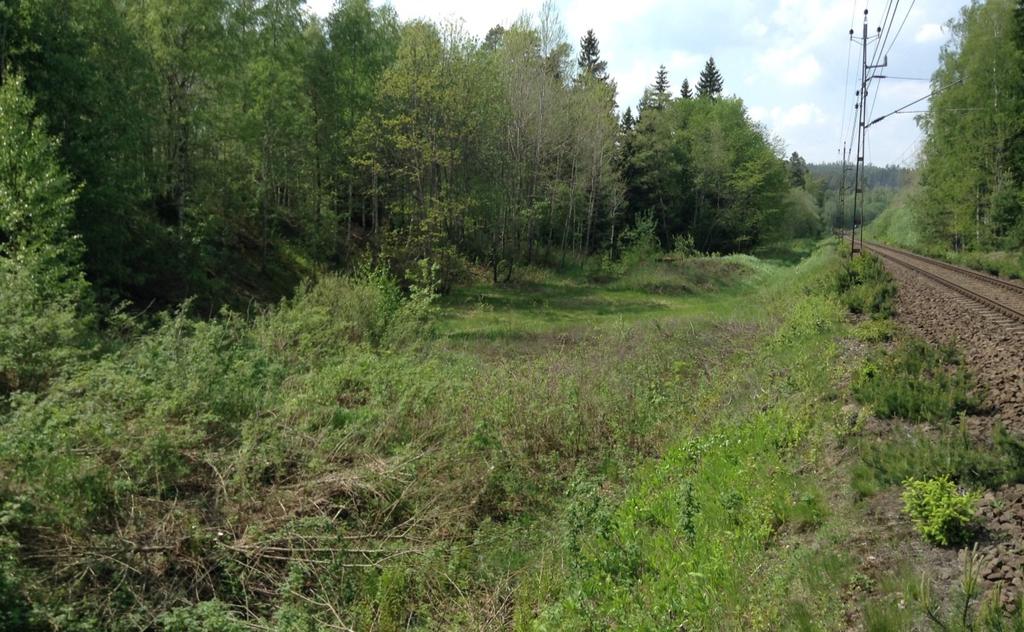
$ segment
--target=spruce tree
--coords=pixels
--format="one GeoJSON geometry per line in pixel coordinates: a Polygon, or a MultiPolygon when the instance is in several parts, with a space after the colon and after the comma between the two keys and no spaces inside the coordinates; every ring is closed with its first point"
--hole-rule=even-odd
{"type": "Polygon", "coordinates": [[[630,107],[628,107],[622,117],[621,124],[621,128],[623,132],[630,132],[634,129],[636,122],[635,118],[634,118],[630,107]]]}
{"type": "Polygon", "coordinates": [[[706,63],[705,67],[701,72],[696,87],[696,93],[699,98],[716,98],[721,96],[723,89],[723,79],[716,66],[712,56],[706,63]]]}
{"type": "Polygon", "coordinates": [[[581,74],[591,76],[600,81],[608,81],[607,62],[600,58],[600,54],[599,43],[592,29],[587,31],[586,35],[581,39],[580,46],[580,51],[578,59],[578,64],[581,74]]]}
{"type": "Polygon", "coordinates": [[[661,65],[657,73],[655,82],[653,85],[654,91],[660,96],[666,96],[668,93],[669,82],[667,70],[664,65],[661,65]]]}
{"type": "Polygon", "coordinates": [[[693,95],[688,79],[684,79],[682,85],[680,94],[682,98],[687,100],[692,99],[693,95]]]}

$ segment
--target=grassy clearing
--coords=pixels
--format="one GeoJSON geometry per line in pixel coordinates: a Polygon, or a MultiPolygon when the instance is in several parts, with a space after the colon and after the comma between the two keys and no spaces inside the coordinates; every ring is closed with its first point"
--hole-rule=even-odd
{"type": "MultiPolygon", "coordinates": [[[[123,346],[59,379],[45,395],[12,398],[0,434],[0,593],[4,623],[21,629],[306,630],[345,626],[357,629],[846,629],[856,620],[873,629],[924,619],[927,594],[906,614],[880,579],[865,576],[849,543],[863,522],[862,505],[908,480],[942,477],[973,489],[1024,479],[1024,446],[1004,433],[983,446],[952,423],[906,425],[901,436],[853,425],[843,406],[844,371],[837,361],[844,337],[890,349],[870,356],[875,374],[910,383],[957,375],[953,355],[910,350],[898,329],[882,317],[846,323],[851,288],[866,306],[884,306],[892,288],[869,262],[849,270],[828,246],[795,264],[782,266],[739,256],[646,262],[596,282],[586,270],[563,275],[528,270],[517,287],[473,286],[436,302],[424,287],[405,297],[383,273],[326,278],[252,320],[229,314],[205,323],[171,315],[149,334],[125,330],[123,346]],[[850,595],[872,588],[858,620],[850,595]],[[914,365],[899,359],[911,352],[924,358],[914,365]]],[[[917,407],[939,423],[951,416],[930,405],[917,407]]],[[[930,402],[937,390],[915,395],[930,402]]]]}
{"type": "Polygon", "coordinates": [[[520,272],[517,284],[502,286],[483,283],[456,290],[440,303],[445,312],[440,324],[441,336],[453,343],[463,341],[473,352],[475,344],[491,342],[504,349],[531,348],[558,341],[559,336],[592,334],[595,330],[664,318],[669,319],[683,316],[695,324],[744,317],[740,308],[746,295],[775,270],[756,259],[738,256],[641,262],[617,275],[594,282],[584,270],[564,275],[541,269],[530,269],[520,272]]]}
{"type": "Polygon", "coordinates": [[[833,341],[843,313],[833,295],[823,290],[826,271],[838,266],[838,258],[822,252],[802,265],[770,294],[762,308],[779,319],[779,325],[749,352],[735,356],[712,381],[704,382],[680,414],[690,420],[662,457],[641,467],[621,496],[601,494],[598,484],[583,485],[570,502],[585,508],[569,526],[564,553],[552,555],[533,575],[538,578],[529,589],[538,603],[520,614],[520,621],[541,629],[686,629],[773,628],[796,623],[814,627],[837,628],[842,626],[841,588],[848,580],[850,565],[839,550],[778,556],[776,546],[785,539],[819,531],[830,514],[820,485],[811,472],[819,468],[822,443],[836,428],[838,408],[829,397],[835,375],[821,370],[836,351],[833,341]],[[805,291],[794,301],[794,286],[805,291]]]}
{"type": "Polygon", "coordinates": [[[563,553],[561,536],[584,504],[565,502],[590,484],[613,496],[632,478],[635,468],[710,422],[684,414],[735,354],[753,343],[784,314],[759,308],[769,294],[751,292],[759,286],[783,288],[792,274],[745,257],[647,263],[617,279],[596,284],[574,276],[540,275],[519,288],[465,290],[435,306],[425,289],[405,298],[388,276],[368,271],[357,277],[327,277],[251,320],[229,313],[206,323],[169,314],[153,332],[140,333],[125,321],[121,345],[98,360],[80,363],[41,396],[17,395],[5,405],[0,442],[0,580],[6,619],[23,628],[221,630],[248,624],[297,631],[333,625],[365,629],[494,627],[524,616],[535,592],[523,592],[524,576],[563,553]],[[653,279],[663,288],[656,293],[628,288],[653,279]]]}

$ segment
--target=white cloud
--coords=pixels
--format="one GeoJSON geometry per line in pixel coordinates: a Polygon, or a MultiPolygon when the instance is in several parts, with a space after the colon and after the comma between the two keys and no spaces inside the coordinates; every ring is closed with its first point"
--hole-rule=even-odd
{"type": "Polygon", "coordinates": [[[752,118],[768,125],[777,132],[813,125],[823,125],[829,120],[823,110],[815,104],[805,102],[789,107],[774,106],[769,109],[761,106],[753,106],[748,109],[752,118]]]}
{"type": "Polygon", "coordinates": [[[695,54],[684,51],[673,51],[670,57],[669,63],[665,65],[669,72],[669,77],[674,86],[680,87],[684,78],[689,80],[692,86],[696,83],[699,74],[706,62],[706,56],[695,54]]]}
{"type": "Polygon", "coordinates": [[[816,82],[822,74],[822,68],[814,55],[799,48],[772,48],[761,54],[758,58],[758,63],[761,69],[765,74],[778,77],[784,84],[792,86],[809,86],[816,82]]]}
{"type": "Polygon", "coordinates": [[[768,28],[764,23],[757,19],[754,19],[744,25],[742,31],[745,36],[756,38],[760,38],[764,36],[768,33],[768,28]]]}
{"type": "Polygon", "coordinates": [[[926,23],[920,27],[915,37],[915,41],[919,43],[929,43],[943,40],[945,36],[941,25],[934,23],[926,23]]]}

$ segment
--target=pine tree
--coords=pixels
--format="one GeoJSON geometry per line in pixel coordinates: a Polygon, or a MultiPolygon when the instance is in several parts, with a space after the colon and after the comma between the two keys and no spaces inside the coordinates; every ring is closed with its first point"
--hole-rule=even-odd
{"type": "Polygon", "coordinates": [[[701,72],[696,87],[696,93],[699,98],[716,98],[721,96],[723,89],[723,79],[716,66],[712,56],[707,62],[704,68],[701,72]]]}
{"type": "Polygon", "coordinates": [[[793,188],[806,188],[808,169],[806,161],[795,150],[788,160],[787,164],[790,174],[790,183],[793,188]]]}
{"type": "Polygon", "coordinates": [[[578,59],[578,66],[582,74],[591,76],[600,81],[608,81],[607,62],[600,58],[600,54],[599,43],[592,29],[587,31],[586,35],[581,39],[580,46],[580,51],[578,59]]]}
{"type": "Polygon", "coordinates": [[[669,82],[667,70],[664,65],[661,65],[657,73],[655,82],[653,85],[654,91],[660,96],[666,96],[668,93],[669,82]]]}
{"type": "Polygon", "coordinates": [[[622,131],[627,133],[633,131],[636,125],[636,121],[633,115],[630,107],[628,107],[622,117],[621,123],[621,127],[622,131]]]}
{"type": "Polygon", "coordinates": [[[506,29],[500,24],[491,28],[487,33],[481,46],[481,48],[488,51],[492,51],[497,49],[501,43],[506,33],[506,29]]]}
{"type": "Polygon", "coordinates": [[[693,93],[689,84],[688,79],[684,79],[682,85],[680,94],[682,98],[688,100],[693,98],[693,93]]]}

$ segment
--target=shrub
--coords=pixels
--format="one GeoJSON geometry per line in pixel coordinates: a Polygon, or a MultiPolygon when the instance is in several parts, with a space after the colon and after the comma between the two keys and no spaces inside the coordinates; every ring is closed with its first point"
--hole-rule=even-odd
{"type": "Polygon", "coordinates": [[[628,267],[651,259],[661,252],[661,248],[657,235],[657,224],[652,213],[638,216],[635,226],[628,229],[622,234],[622,242],[624,246],[621,258],[624,264],[628,267]]]}
{"type": "Polygon", "coordinates": [[[955,484],[946,476],[924,480],[909,478],[903,484],[905,489],[902,495],[904,503],[904,512],[909,515],[915,527],[927,541],[943,546],[958,545],[967,541],[970,536],[970,528],[975,518],[975,506],[980,497],[977,493],[960,492],[955,484]]]}
{"type": "Polygon", "coordinates": [[[700,256],[700,254],[695,245],[695,241],[693,235],[689,234],[676,235],[673,239],[673,249],[672,254],[674,258],[683,259],[700,256]]]}
{"type": "Polygon", "coordinates": [[[916,421],[936,421],[954,418],[957,414],[978,412],[983,407],[983,401],[974,382],[952,347],[935,348],[920,340],[911,339],[902,343],[893,350],[874,355],[863,365],[854,381],[852,392],[861,403],[871,405],[879,416],[887,418],[899,417],[916,421]]]}
{"type": "Polygon", "coordinates": [[[894,301],[896,294],[896,287],[880,260],[872,255],[865,254],[856,257],[841,269],[836,280],[836,288],[843,302],[851,312],[870,316],[874,318],[890,318],[894,312],[894,301]]]}

